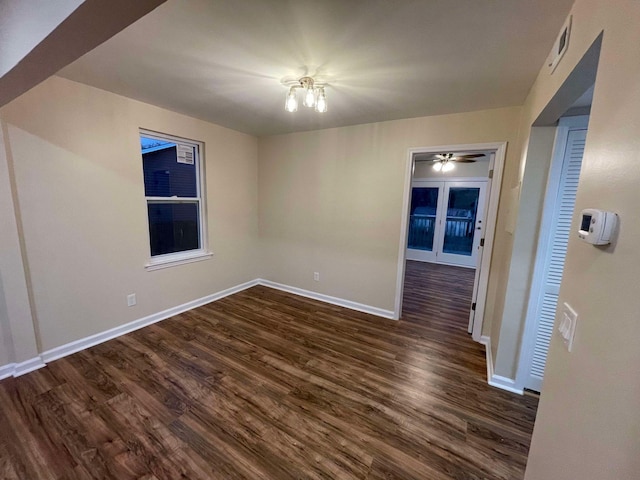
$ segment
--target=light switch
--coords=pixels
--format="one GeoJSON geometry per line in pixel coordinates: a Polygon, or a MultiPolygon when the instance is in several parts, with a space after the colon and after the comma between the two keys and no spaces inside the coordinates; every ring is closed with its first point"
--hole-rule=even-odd
{"type": "Polygon", "coordinates": [[[568,303],[564,303],[559,322],[558,329],[565,345],[570,353],[573,347],[572,346],[578,314],[568,303]]]}

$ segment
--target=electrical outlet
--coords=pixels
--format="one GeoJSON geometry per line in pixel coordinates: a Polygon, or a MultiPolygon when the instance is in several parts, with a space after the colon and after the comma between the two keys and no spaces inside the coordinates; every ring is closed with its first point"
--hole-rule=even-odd
{"type": "Polygon", "coordinates": [[[314,272],[313,277],[315,282],[316,281],[320,281],[320,276],[319,272],[314,272]]]}
{"type": "Polygon", "coordinates": [[[134,306],[135,306],[137,302],[136,299],[136,294],[134,293],[132,294],[127,295],[127,304],[129,307],[134,306]]]}

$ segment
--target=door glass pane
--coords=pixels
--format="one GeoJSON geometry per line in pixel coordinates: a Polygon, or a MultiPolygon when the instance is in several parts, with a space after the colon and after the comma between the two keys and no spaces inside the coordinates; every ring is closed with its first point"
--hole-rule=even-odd
{"type": "Polygon", "coordinates": [[[408,243],[408,248],[431,251],[433,250],[433,246],[438,195],[439,189],[436,187],[425,188],[421,187],[414,187],[412,191],[408,243]]]}
{"type": "Polygon", "coordinates": [[[473,243],[480,188],[452,187],[449,190],[448,204],[443,247],[443,253],[455,254],[468,256],[472,255],[473,243]]]}

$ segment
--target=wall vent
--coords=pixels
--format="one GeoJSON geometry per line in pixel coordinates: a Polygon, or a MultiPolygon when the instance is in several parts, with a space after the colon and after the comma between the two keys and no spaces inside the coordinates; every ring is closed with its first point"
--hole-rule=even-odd
{"type": "Polygon", "coordinates": [[[551,74],[554,72],[568,48],[572,20],[572,16],[570,15],[564,24],[559,34],[549,55],[547,63],[551,74]]]}

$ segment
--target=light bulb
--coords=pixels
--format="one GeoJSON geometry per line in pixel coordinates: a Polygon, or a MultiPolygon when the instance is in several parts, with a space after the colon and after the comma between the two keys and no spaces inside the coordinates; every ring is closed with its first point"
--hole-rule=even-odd
{"type": "Polygon", "coordinates": [[[287,95],[285,105],[285,110],[289,112],[296,112],[298,108],[298,101],[296,95],[295,88],[292,87],[287,95]]]}
{"type": "Polygon", "coordinates": [[[323,113],[327,111],[327,105],[326,96],[324,90],[324,88],[318,88],[318,93],[315,110],[318,112],[323,113]]]}
{"type": "Polygon", "coordinates": [[[434,162],[433,169],[436,171],[440,171],[442,169],[443,165],[441,162],[436,162],[435,164],[434,162]]]}
{"type": "Polygon", "coordinates": [[[443,165],[442,170],[443,172],[447,172],[452,170],[456,167],[455,166],[452,162],[447,162],[443,165]]]}
{"type": "Polygon", "coordinates": [[[314,89],[310,85],[306,90],[304,99],[303,104],[307,107],[314,107],[316,102],[314,89]]]}

